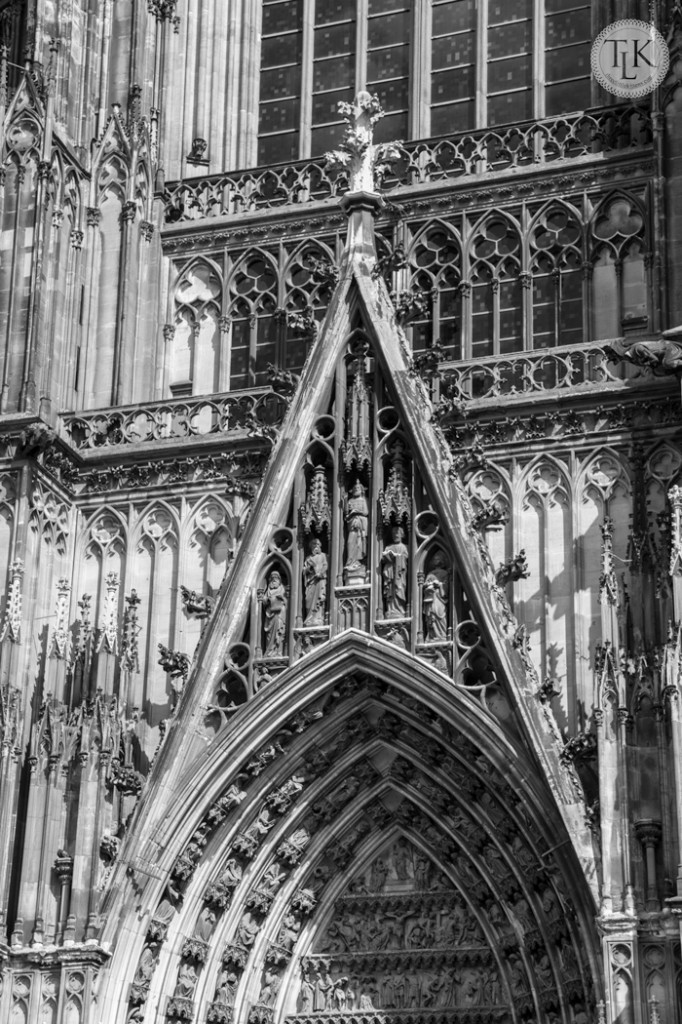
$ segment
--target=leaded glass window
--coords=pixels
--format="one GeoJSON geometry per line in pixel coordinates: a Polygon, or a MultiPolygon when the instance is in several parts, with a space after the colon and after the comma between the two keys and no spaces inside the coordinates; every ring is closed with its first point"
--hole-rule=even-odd
{"type": "Polygon", "coordinates": [[[588,0],[263,0],[258,160],[261,164],[319,155],[337,145],[341,134],[338,102],[351,100],[361,88],[378,93],[387,115],[377,127],[377,140],[421,138],[528,120],[591,106],[589,59],[591,41],[600,28],[588,0]]]}

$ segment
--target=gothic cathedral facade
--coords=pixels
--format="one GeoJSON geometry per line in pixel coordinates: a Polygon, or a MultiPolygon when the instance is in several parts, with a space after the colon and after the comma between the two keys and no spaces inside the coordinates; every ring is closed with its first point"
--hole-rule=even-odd
{"type": "Polygon", "coordinates": [[[671,1024],[682,1019],[682,6],[675,0],[0,0],[0,1022],[32,1024],[671,1024]],[[615,19],[655,20],[670,50],[669,72],[655,92],[624,99],[601,89],[590,72],[591,43],[615,19]]]}

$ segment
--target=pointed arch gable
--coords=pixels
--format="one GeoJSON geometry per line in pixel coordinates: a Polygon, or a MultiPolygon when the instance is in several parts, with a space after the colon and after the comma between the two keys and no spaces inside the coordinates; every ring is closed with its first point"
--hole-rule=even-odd
{"type": "MultiPolygon", "coordinates": [[[[480,796],[491,773],[503,773],[523,809],[522,834],[542,827],[546,848],[555,845],[564,828],[554,799],[521,747],[510,746],[509,737],[464,694],[453,695],[449,684],[390,645],[380,642],[378,651],[369,652],[363,636],[350,630],[324,651],[288,671],[285,684],[263,691],[194,766],[181,768],[141,805],[111,886],[107,917],[129,940],[114,950],[111,978],[130,976],[149,920],[132,911],[136,943],[118,912],[127,898],[117,887],[140,889],[148,878],[144,901],[151,908],[157,905],[181,852],[202,834],[203,853],[189,880],[178,916],[173,915],[151,992],[173,991],[179,951],[201,915],[202,893],[218,882],[239,836],[247,836],[254,819],[277,798],[289,803],[266,834],[252,860],[245,861],[243,877],[230,905],[206,941],[214,949],[225,949],[248,906],[249,894],[289,836],[308,826],[308,813],[359,771],[366,778],[349,804],[311,837],[301,871],[293,862],[272,919],[268,916],[253,956],[260,961],[279,934],[287,900],[293,899],[326,849],[348,836],[363,817],[380,815],[374,826],[361,828],[360,842],[320,909],[316,929],[300,931],[307,948],[331,912],[340,887],[397,830],[420,842],[418,826],[441,833],[439,803],[424,785],[447,789],[446,804],[457,816],[471,798],[457,793],[457,777],[470,778],[480,796]],[[213,834],[202,825],[223,796],[236,786],[245,792],[213,834]],[[352,737],[321,776],[304,768],[345,730],[352,737]],[[307,800],[283,796],[287,781],[304,771],[307,800]],[[170,800],[176,810],[171,821],[155,813],[160,796],[170,800]],[[396,819],[381,823],[395,798],[407,803],[396,819]],[[398,759],[383,771],[380,757],[391,748],[398,759]],[[429,737],[437,737],[437,749],[428,750],[429,737]],[[440,763],[445,753],[451,759],[449,766],[440,763]],[[409,777],[411,763],[418,775],[409,777]]],[[[576,897],[577,935],[589,951],[587,969],[590,973],[596,960],[596,944],[590,921],[595,907],[569,842],[557,857],[576,897]]],[[[529,868],[514,865],[516,855],[492,838],[499,829],[487,815],[494,799],[490,790],[479,817],[466,828],[473,828],[518,881],[510,884],[511,901],[529,868]]],[[[467,856],[467,844],[452,825],[437,859],[450,874],[457,873],[457,857],[467,856]]],[[[201,989],[204,1010],[211,999],[216,967],[201,989]]],[[[538,898],[520,891],[539,922],[543,920],[538,898]]],[[[484,859],[477,876],[480,887],[493,885],[484,859]]]]}

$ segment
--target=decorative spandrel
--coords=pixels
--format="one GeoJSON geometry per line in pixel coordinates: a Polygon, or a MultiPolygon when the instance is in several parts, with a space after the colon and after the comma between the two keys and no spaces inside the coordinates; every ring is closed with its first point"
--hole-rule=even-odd
{"type": "Polygon", "coordinates": [[[374,1011],[386,1011],[406,1019],[427,1013],[460,1019],[475,1007],[481,1021],[504,1019],[507,1011],[501,991],[498,967],[480,925],[463,896],[430,858],[403,835],[390,841],[364,870],[354,877],[336,903],[334,914],[312,950],[302,961],[297,1008],[297,1017],[321,1014],[328,1016],[362,1015],[374,1011]]]}

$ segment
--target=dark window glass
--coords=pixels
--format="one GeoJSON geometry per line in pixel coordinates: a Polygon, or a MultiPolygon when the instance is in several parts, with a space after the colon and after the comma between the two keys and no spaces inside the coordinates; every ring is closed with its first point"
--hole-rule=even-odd
{"type": "Polygon", "coordinates": [[[565,14],[547,18],[546,47],[562,46],[570,43],[590,41],[591,29],[591,19],[589,7],[582,10],[578,10],[565,14]]]}
{"type": "Polygon", "coordinates": [[[567,82],[555,85],[548,85],[545,90],[546,112],[547,116],[551,116],[565,112],[584,110],[591,105],[591,88],[589,78],[571,82],[567,82]]]}
{"type": "Polygon", "coordinates": [[[287,99],[260,104],[260,125],[261,133],[266,134],[280,131],[293,130],[297,129],[299,114],[299,104],[298,99],[287,99]]]}
{"type": "Polygon", "coordinates": [[[578,44],[547,52],[546,57],[546,73],[547,81],[551,83],[562,80],[581,78],[589,75],[590,61],[590,46],[578,44]]]}
{"type": "Polygon", "coordinates": [[[525,18],[530,19],[533,13],[534,0],[490,0],[488,9],[489,13],[488,17],[489,25],[496,25],[504,22],[521,20],[525,18]]]}
{"type": "Polygon", "coordinates": [[[302,14],[302,0],[285,0],[280,3],[264,3],[262,15],[262,36],[275,35],[296,29],[302,14]]]}
{"type": "Polygon", "coordinates": [[[355,63],[354,54],[347,57],[338,56],[325,60],[315,61],[313,68],[313,88],[315,92],[323,91],[330,88],[338,89],[342,87],[353,89],[354,85],[355,63]]]}
{"type": "Polygon", "coordinates": [[[475,33],[467,33],[435,39],[432,46],[432,69],[437,70],[449,67],[454,67],[474,63],[476,55],[475,50],[475,33]]]}
{"type": "Polygon", "coordinates": [[[356,0],[324,0],[323,4],[319,2],[315,5],[315,25],[329,24],[333,22],[346,20],[354,18],[356,7],[356,0]]]}
{"type": "Polygon", "coordinates": [[[476,7],[475,0],[451,0],[447,3],[434,5],[432,15],[432,36],[446,35],[476,29],[476,7]]]}
{"type": "Polygon", "coordinates": [[[494,62],[489,65],[489,91],[492,93],[530,86],[532,82],[533,63],[531,55],[527,55],[494,62]]]}
{"type": "Polygon", "coordinates": [[[405,45],[371,52],[368,56],[367,74],[370,79],[377,81],[401,77],[407,78],[409,74],[409,47],[405,45]]]}
{"type": "Polygon", "coordinates": [[[348,54],[353,52],[355,47],[355,21],[316,30],[314,36],[314,54],[316,58],[329,56],[337,54],[348,54]]]}
{"type": "Polygon", "coordinates": [[[498,95],[489,97],[488,106],[488,122],[492,125],[498,125],[516,121],[529,120],[533,115],[532,91],[528,90],[522,92],[498,95]]]}
{"type": "MultiPolygon", "coordinates": [[[[338,105],[339,101],[352,101],[352,90],[345,89],[337,91],[322,93],[313,96],[312,113],[314,125],[318,125],[327,124],[331,122],[338,123],[341,121],[338,111],[338,105]]],[[[340,137],[338,137],[336,142],[340,141],[340,137]]]]}
{"type": "Polygon", "coordinates": [[[261,70],[286,65],[298,64],[301,59],[301,46],[302,36],[300,32],[294,32],[281,36],[275,36],[267,38],[263,38],[261,46],[261,70]]]}
{"type": "Polygon", "coordinates": [[[489,29],[488,38],[488,56],[489,60],[507,57],[516,54],[530,53],[532,46],[532,22],[524,21],[489,29]]]}
{"type": "Polygon", "coordinates": [[[465,131],[474,128],[475,110],[474,102],[469,100],[459,103],[432,107],[431,118],[431,134],[435,136],[465,131]]]}
{"type": "Polygon", "coordinates": [[[291,97],[295,96],[298,90],[300,78],[300,70],[297,65],[264,71],[261,74],[261,96],[274,99],[286,96],[291,97]]]}
{"type": "Polygon", "coordinates": [[[299,134],[298,131],[279,135],[264,135],[259,139],[258,152],[258,161],[259,165],[282,163],[298,159],[299,145],[299,134]]]}
{"type": "Polygon", "coordinates": [[[465,99],[473,95],[475,88],[475,66],[467,67],[438,72],[432,75],[432,103],[447,101],[465,99]]]}
{"type": "Polygon", "coordinates": [[[397,13],[374,18],[370,17],[368,21],[368,45],[370,49],[403,42],[409,37],[410,19],[408,10],[397,13]]]}

